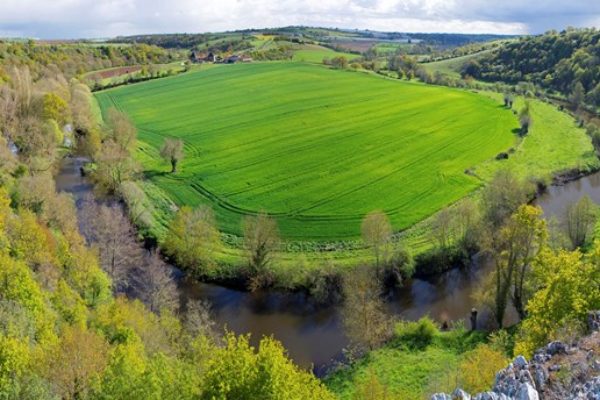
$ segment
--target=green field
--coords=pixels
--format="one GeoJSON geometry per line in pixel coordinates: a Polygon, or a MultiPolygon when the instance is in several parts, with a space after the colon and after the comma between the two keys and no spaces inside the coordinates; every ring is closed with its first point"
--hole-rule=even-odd
{"type": "Polygon", "coordinates": [[[483,51],[476,53],[458,57],[451,58],[439,61],[424,63],[421,64],[426,70],[432,73],[440,72],[440,73],[456,78],[460,78],[460,73],[462,68],[464,64],[470,60],[475,59],[475,60],[486,54],[492,50],[483,50],[483,51]]]}
{"type": "Polygon", "coordinates": [[[492,99],[471,92],[382,79],[368,74],[338,71],[300,63],[266,63],[228,66],[101,92],[96,95],[103,110],[115,107],[128,113],[139,129],[140,147],[138,154],[148,178],[180,205],[212,204],[223,232],[239,234],[241,217],[264,210],[276,217],[284,237],[296,240],[336,240],[358,238],[361,218],[372,209],[383,209],[390,217],[396,230],[407,228],[481,185],[481,181],[464,173],[465,169],[474,167],[515,144],[516,117],[492,99]],[[185,142],[186,157],[176,175],[168,174],[169,166],[158,158],[158,151],[165,136],[182,137],[185,142]]]}
{"type": "Polygon", "coordinates": [[[298,50],[295,50],[293,60],[297,61],[315,63],[322,63],[324,58],[330,58],[342,56],[345,57],[350,61],[361,56],[356,54],[339,52],[333,50],[322,46],[316,45],[303,45],[298,48],[298,50]]]}

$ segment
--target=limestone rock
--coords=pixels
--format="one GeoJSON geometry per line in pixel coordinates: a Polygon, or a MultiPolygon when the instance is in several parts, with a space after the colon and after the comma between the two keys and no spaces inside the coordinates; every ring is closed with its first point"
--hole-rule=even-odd
{"type": "Polygon", "coordinates": [[[459,388],[457,388],[452,394],[452,400],[471,400],[471,396],[463,390],[459,388]]]}
{"type": "Polygon", "coordinates": [[[533,387],[530,383],[526,382],[527,383],[521,384],[516,396],[516,400],[539,400],[539,396],[538,393],[533,387]]]}

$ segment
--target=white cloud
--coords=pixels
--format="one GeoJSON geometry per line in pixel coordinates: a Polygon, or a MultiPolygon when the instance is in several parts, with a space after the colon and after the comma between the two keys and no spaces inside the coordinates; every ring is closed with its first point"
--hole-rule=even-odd
{"type": "Polygon", "coordinates": [[[592,24],[600,20],[600,3],[583,0],[570,0],[567,5],[561,0],[532,1],[511,0],[278,0],[44,0],[0,0],[0,35],[23,35],[37,37],[102,37],[136,33],[199,32],[293,25],[328,26],[398,31],[487,33],[536,33],[552,28],[561,29],[569,25],[579,26],[592,24]]]}

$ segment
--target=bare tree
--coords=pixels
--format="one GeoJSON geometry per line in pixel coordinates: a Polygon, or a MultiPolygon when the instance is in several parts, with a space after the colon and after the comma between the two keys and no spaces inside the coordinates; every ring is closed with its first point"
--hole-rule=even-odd
{"type": "Polygon", "coordinates": [[[471,198],[464,198],[456,207],[455,222],[455,226],[457,238],[462,248],[468,251],[476,248],[479,244],[479,239],[481,235],[481,219],[478,206],[471,198]]]}
{"type": "Polygon", "coordinates": [[[181,139],[166,138],[160,152],[161,157],[167,161],[171,163],[171,173],[177,173],[177,165],[179,161],[183,158],[184,154],[183,150],[184,144],[181,139]]]}
{"type": "Polygon", "coordinates": [[[567,234],[572,244],[573,248],[581,247],[585,244],[594,226],[598,216],[598,209],[589,196],[586,195],[578,201],[570,204],[567,208],[565,216],[565,223],[567,234]]]}
{"type": "Polygon", "coordinates": [[[28,67],[14,67],[9,71],[10,77],[10,84],[1,85],[0,90],[0,122],[2,129],[4,135],[15,142],[15,135],[20,132],[19,125],[19,121],[30,116],[32,109],[32,103],[34,98],[33,91],[33,81],[28,67]]]}
{"type": "Polygon", "coordinates": [[[147,227],[150,226],[151,212],[150,213],[151,205],[146,202],[146,197],[144,192],[134,181],[125,181],[120,186],[120,193],[127,206],[128,214],[133,224],[139,227],[143,226],[147,227]]]}
{"type": "Polygon", "coordinates": [[[267,284],[269,280],[268,268],[279,243],[279,234],[276,221],[266,214],[262,213],[256,216],[248,216],[243,220],[244,242],[246,249],[251,278],[251,289],[256,289],[267,284]]]}
{"type": "Polygon", "coordinates": [[[390,241],[392,233],[392,227],[388,217],[383,211],[373,211],[366,215],[361,224],[361,231],[363,242],[369,246],[373,251],[375,257],[377,269],[380,264],[380,259],[385,252],[390,241]]]}
{"type": "Polygon", "coordinates": [[[107,122],[112,140],[124,151],[128,153],[134,150],[137,138],[137,129],[127,115],[119,111],[114,108],[110,108],[107,113],[107,122]]]}
{"type": "Polygon", "coordinates": [[[117,192],[123,182],[132,180],[139,169],[139,166],[131,156],[128,151],[123,149],[120,144],[111,139],[105,141],[96,157],[96,163],[97,167],[94,172],[93,176],[97,183],[107,192],[112,194],[117,192]]]}
{"type": "Polygon", "coordinates": [[[373,276],[373,270],[367,266],[361,266],[345,276],[343,285],[344,301],[342,314],[345,331],[354,349],[360,352],[367,350],[372,350],[382,343],[389,337],[391,330],[391,321],[385,313],[385,308],[382,298],[382,284],[380,280],[373,276]]]}
{"type": "Polygon", "coordinates": [[[162,261],[156,252],[144,258],[144,261],[133,271],[132,284],[136,297],[146,304],[151,311],[158,313],[166,310],[171,312],[176,310],[179,305],[179,296],[176,284],[173,278],[173,273],[169,266],[162,261]]]}
{"type": "Polygon", "coordinates": [[[454,221],[452,213],[449,208],[445,208],[438,212],[435,216],[433,221],[432,226],[431,234],[434,240],[437,244],[439,248],[443,250],[448,248],[454,235],[454,221]]]}
{"type": "Polygon", "coordinates": [[[86,134],[94,128],[94,117],[92,113],[90,105],[92,100],[92,95],[87,85],[79,83],[72,83],[70,87],[71,95],[70,107],[73,121],[74,129],[79,132],[86,134]]]}
{"type": "Polygon", "coordinates": [[[187,310],[185,316],[184,325],[188,332],[194,336],[203,335],[209,337],[216,338],[216,325],[211,316],[211,306],[209,302],[204,300],[189,300],[186,306],[187,310]]]}
{"type": "Polygon", "coordinates": [[[128,285],[128,275],[131,269],[139,265],[141,258],[141,249],[136,240],[134,231],[130,223],[119,207],[115,205],[111,206],[101,205],[89,198],[85,203],[82,211],[83,217],[82,232],[90,244],[98,248],[102,268],[109,274],[113,281],[113,287],[115,291],[124,290],[128,285]]]}

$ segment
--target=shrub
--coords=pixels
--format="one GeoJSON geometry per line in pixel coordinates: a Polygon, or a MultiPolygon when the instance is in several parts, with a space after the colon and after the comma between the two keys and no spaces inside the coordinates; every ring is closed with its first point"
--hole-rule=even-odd
{"type": "Polygon", "coordinates": [[[512,357],[514,353],[513,354],[515,343],[515,337],[506,330],[499,330],[491,334],[489,338],[489,343],[491,347],[495,350],[503,353],[507,356],[512,357]]]}
{"type": "Polygon", "coordinates": [[[468,392],[474,393],[486,391],[490,389],[494,381],[495,376],[498,370],[506,367],[508,360],[504,354],[494,349],[490,345],[481,344],[475,349],[464,354],[463,358],[459,365],[459,376],[458,380],[461,387],[468,392]]]}
{"type": "Polygon", "coordinates": [[[439,342],[440,346],[446,349],[451,350],[458,354],[460,354],[473,349],[485,341],[486,336],[484,332],[467,330],[464,320],[458,320],[452,324],[451,330],[440,335],[439,338],[439,342]]]}
{"type": "Polygon", "coordinates": [[[430,345],[439,334],[439,330],[437,324],[432,319],[426,316],[415,322],[402,321],[397,324],[394,329],[394,340],[397,345],[415,349],[423,349],[430,345]]]}

